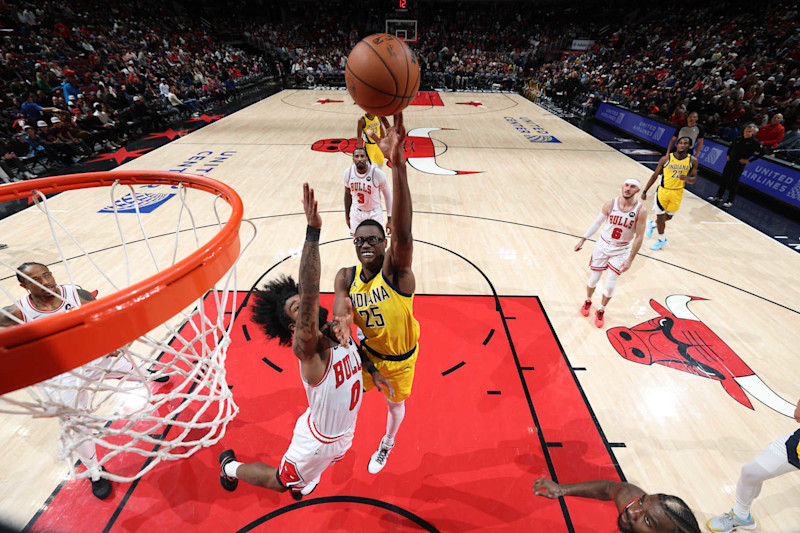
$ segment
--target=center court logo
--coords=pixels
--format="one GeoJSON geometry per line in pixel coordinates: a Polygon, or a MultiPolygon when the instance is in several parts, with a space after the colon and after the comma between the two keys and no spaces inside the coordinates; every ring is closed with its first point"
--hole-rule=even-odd
{"type": "Polygon", "coordinates": [[[561,141],[556,138],[545,129],[526,117],[520,117],[519,119],[512,117],[504,117],[504,119],[526,138],[530,143],[561,143],[561,141]]]}
{"type": "Polygon", "coordinates": [[[143,213],[150,213],[166,202],[176,194],[174,193],[146,192],[139,192],[134,195],[129,193],[118,199],[111,205],[100,210],[99,213],[111,213],[115,212],[122,213],[136,213],[138,207],[138,212],[143,213]]]}

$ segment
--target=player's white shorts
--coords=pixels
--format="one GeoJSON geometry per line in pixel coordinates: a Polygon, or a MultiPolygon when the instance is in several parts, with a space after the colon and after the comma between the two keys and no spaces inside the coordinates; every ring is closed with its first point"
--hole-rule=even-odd
{"type": "Polygon", "coordinates": [[[315,438],[310,429],[308,419],[310,412],[310,407],[298,419],[295,426],[291,443],[281,461],[278,473],[278,478],[282,485],[293,490],[300,490],[310,483],[316,483],[322,472],[331,464],[342,459],[351,446],[353,440],[355,425],[339,439],[331,443],[324,443],[315,438]]]}
{"type": "Polygon", "coordinates": [[[383,218],[383,212],[381,207],[379,207],[369,211],[363,211],[354,206],[350,209],[350,231],[352,237],[359,224],[365,220],[370,219],[374,220],[380,223],[385,231],[385,226],[383,218]]]}
{"type": "Polygon", "coordinates": [[[598,271],[609,269],[618,274],[621,274],[621,267],[630,254],[631,249],[630,245],[622,246],[617,246],[611,245],[604,241],[601,236],[597,241],[594,247],[590,263],[591,270],[598,271]]]}

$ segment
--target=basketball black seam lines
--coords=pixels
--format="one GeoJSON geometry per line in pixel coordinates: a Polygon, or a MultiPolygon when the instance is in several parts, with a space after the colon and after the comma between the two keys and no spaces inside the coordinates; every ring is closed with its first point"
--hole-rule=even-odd
{"type": "MultiPolygon", "coordinates": [[[[395,88],[395,94],[391,95],[395,98],[399,97],[398,91],[399,87],[398,81],[395,77],[393,72],[375,47],[365,40],[364,42],[371,50],[384,66],[386,70],[389,74],[394,82],[395,88]]],[[[382,90],[377,92],[383,92],[382,90]]]]}

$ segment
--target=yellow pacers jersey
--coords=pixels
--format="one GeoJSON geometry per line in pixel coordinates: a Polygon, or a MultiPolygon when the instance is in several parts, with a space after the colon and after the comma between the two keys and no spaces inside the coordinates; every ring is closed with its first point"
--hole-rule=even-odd
{"type": "Polygon", "coordinates": [[[354,310],[354,322],[363,332],[367,338],[361,345],[367,347],[367,351],[378,358],[397,361],[406,359],[412,355],[419,337],[419,324],[413,315],[413,294],[407,294],[397,291],[385,277],[382,272],[366,282],[362,278],[362,267],[359,263],[355,268],[349,291],[354,310]]]}
{"type": "Polygon", "coordinates": [[[366,114],[363,117],[365,121],[365,125],[363,129],[364,133],[364,137],[365,143],[370,144],[375,144],[370,138],[367,134],[367,130],[373,130],[373,135],[376,137],[381,137],[381,129],[379,117],[375,116],[370,120],[366,114]]]}
{"type": "Polygon", "coordinates": [[[674,153],[670,153],[668,162],[663,168],[661,184],[662,188],[670,190],[683,190],[685,186],[685,180],[675,177],[682,174],[688,175],[691,169],[691,156],[687,154],[683,159],[676,158],[674,153]]]}
{"type": "Polygon", "coordinates": [[[370,138],[367,134],[367,130],[373,130],[373,135],[377,137],[381,137],[380,119],[375,115],[373,119],[369,119],[366,114],[363,117],[365,121],[365,125],[362,131],[365,143],[364,145],[371,163],[381,165],[385,163],[384,157],[379,147],[370,138]]]}

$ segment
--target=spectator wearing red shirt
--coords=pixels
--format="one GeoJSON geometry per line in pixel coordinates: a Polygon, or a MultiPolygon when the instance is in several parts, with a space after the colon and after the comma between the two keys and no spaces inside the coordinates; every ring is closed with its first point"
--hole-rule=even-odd
{"type": "Polygon", "coordinates": [[[777,145],[783,138],[785,132],[785,128],[781,123],[783,120],[783,115],[780,113],[776,113],[771,119],[768,124],[762,127],[755,136],[765,147],[769,147],[775,149],[777,145]]]}

